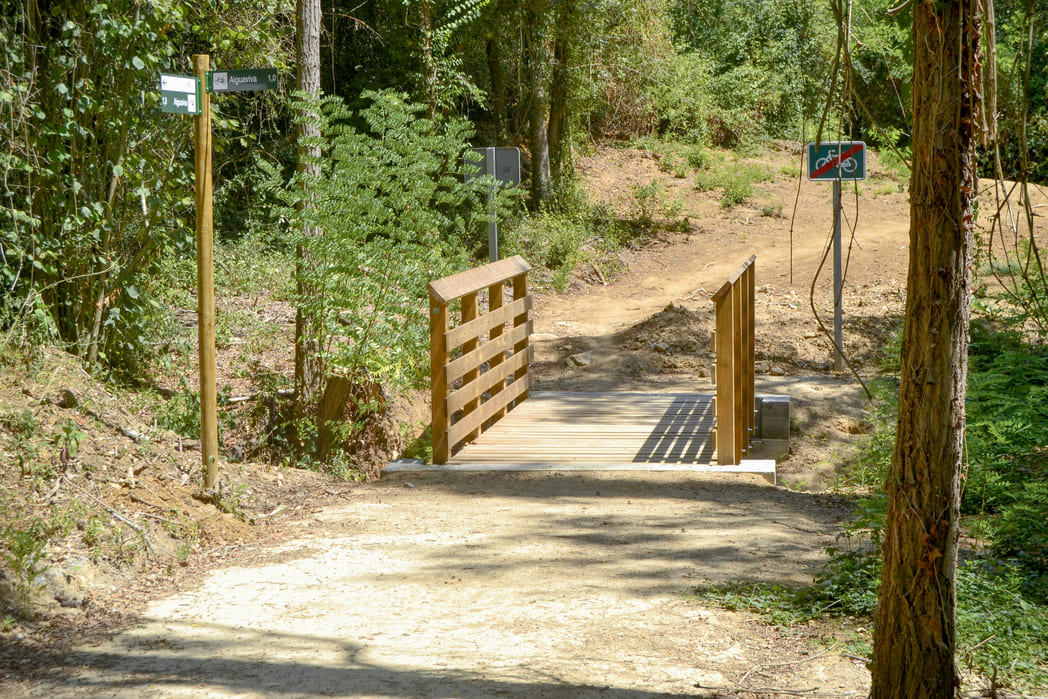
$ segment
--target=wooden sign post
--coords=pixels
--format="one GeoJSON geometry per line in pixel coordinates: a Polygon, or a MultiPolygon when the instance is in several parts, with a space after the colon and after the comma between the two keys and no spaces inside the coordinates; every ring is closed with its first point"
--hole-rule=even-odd
{"type": "Polygon", "coordinates": [[[209,54],[199,54],[192,57],[194,76],[160,74],[161,112],[194,115],[196,232],[198,284],[198,352],[199,356],[202,464],[204,468],[204,489],[212,489],[216,484],[218,454],[214,275],[213,252],[212,171],[212,137],[210,103],[211,92],[239,92],[275,89],[278,85],[278,74],[275,68],[209,72],[209,54]]]}
{"type": "MultiPolygon", "coordinates": [[[[217,403],[215,341],[215,323],[212,196],[212,147],[210,95],[206,90],[201,90],[199,112],[194,118],[195,154],[195,187],[198,288],[198,329],[201,421],[201,448],[205,490],[214,487],[217,477],[218,442],[217,427],[217,403]]],[[[205,83],[209,66],[209,54],[192,56],[194,72],[201,84],[205,83]]]]}

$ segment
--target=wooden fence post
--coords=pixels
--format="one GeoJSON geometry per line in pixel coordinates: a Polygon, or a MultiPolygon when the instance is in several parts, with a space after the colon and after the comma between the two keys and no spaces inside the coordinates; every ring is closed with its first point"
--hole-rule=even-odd
{"type": "Polygon", "coordinates": [[[521,257],[517,256],[429,283],[430,305],[431,378],[433,460],[435,464],[447,463],[453,449],[461,443],[472,440],[505,414],[507,410],[527,397],[529,387],[527,369],[534,351],[529,342],[532,324],[528,316],[533,301],[527,293],[526,275],[531,268],[521,257]],[[461,318],[453,328],[448,309],[451,303],[459,299],[462,305],[461,318]],[[486,289],[489,297],[487,313],[480,313],[479,292],[486,289]],[[509,281],[514,285],[514,300],[506,305],[503,286],[509,281]],[[513,325],[507,334],[507,324],[513,325]]]}
{"type": "Polygon", "coordinates": [[[446,463],[449,456],[449,448],[447,436],[448,417],[446,413],[446,399],[448,391],[445,368],[450,358],[445,338],[448,327],[448,305],[439,299],[431,289],[429,306],[430,324],[431,373],[431,435],[433,462],[437,464],[446,463]]]}
{"type": "Polygon", "coordinates": [[[716,368],[715,373],[716,395],[715,404],[716,426],[714,436],[719,465],[736,464],[749,452],[749,442],[755,423],[754,359],[755,353],[755,257],[751,257],[713,296],[716,326],[715,335],[716,368]]]}

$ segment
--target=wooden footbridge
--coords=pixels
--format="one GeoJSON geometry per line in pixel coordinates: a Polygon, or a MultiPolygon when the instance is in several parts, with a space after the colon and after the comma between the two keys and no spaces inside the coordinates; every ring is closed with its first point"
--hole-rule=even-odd
{"type": "MultiPolygon", "coordinates": [[[[747,458],[755,419],[754,366],[754,297],[755,257],[751,257],[713,296],[716,312],[716,394],[532,392],[529,365],[535,353],[530,341],[532,297],[528,292],[528,263],[516,256],[430,283],[431,365],[433,469],[449,470],[661,470],[774,472],[774,460],[747,458]]],[[[394,462],[386,470],[418,470],[420,462],[394,462]]]]}

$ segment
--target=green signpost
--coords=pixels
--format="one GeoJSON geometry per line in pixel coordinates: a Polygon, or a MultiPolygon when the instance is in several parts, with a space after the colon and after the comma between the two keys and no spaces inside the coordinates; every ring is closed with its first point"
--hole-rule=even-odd
{"type": "Polygon", "coordinates": [[[278,70],[274,68],[264,68],[260,69],[253,69],[209,71],[207,75],[208,91],[214,93],[270,90],[278,88],[278,70]]]}
{"type": "Polygon", "coordinates": [[[197,77],[166,74],[161,74],[160,78],[161,100],[161,112],[166,113],[197,115],[201,114],[201,101],[200,82],[197,77]]]}

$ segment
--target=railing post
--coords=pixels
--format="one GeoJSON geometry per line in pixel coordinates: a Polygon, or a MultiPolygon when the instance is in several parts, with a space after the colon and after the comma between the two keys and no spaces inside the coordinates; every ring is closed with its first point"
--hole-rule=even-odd
{"type": "Polygon", "coordinates": [[[732,307],[730,286],[726,285],[714,295],[716,327],[715,342],[716,369],[715,373],[716,391],[716,420],[715,443],[718,464],[723,465],[730,464],[735,452],[734,399],[732,336],[732,307]]]}
{"type": "Polygon", "coordinates": [[[744,364],[745,375],[744,380],[745,392],[743,398],[743,410],[747,417],[747,429],[745,433],[746,451],[748,455],[749,438],[753,436],[756,421],[755,416],[755,307],[755,258],[751,258],[742,282],[744,297],[745,315],[746,319],[745,348],[746,357],[744,364]]]}
{"type": "Polygon", "coordinates": [[[744,350],[744,322],[745,312],[743,301],[742,284],[737,280],[732,285],[731,293],[732,321],[732,357],[733,373],[732,408],[734,420],[734,447],[731,463],[737,464],[748,449],[747,421],[744,403],[745,397],[745,364],[746,354],[744,350]]]}
{"type": "MultiPolygon", "coordinates": [[[[514,277],[513,282],[514,301],[525,298],[528,294],[527,273],[521,273],[514,277]]],[[[514,354],[519,354],[527,351],[529,344],[529,338],[526,337],[514,345],[514,354]]],[[[513,327],[516,328],[526,324],[528,320],[528,315],[526,311],[514,317],[513,327]]],[[[514,375],[514,382],[518,381],[527,380],[528,367],[526,365],[514,375]]],[[[528,391],[525,391],[520,397],[519,402],[526,400],[528,396],[528,391]]]]}
{"type": "MultiPolygon", "coordinates": [[[[461,302],[461,315],[460,324],[464,324],[477,318],[479,314],[478,293],[472,292],[463,296],[461,302]]],[[[467,354],[477,348],[479,344],[479,339],[475,337],[462,344],[462,353],[467,354]]],[[[463,377],[463,384],[467,384],[475,380],[479,374],[479,366],[466,372],[463,377]]],[[[479,397],[468,402],[462,409],[462,414],[467,415],[477,408],[480,402],[479,397]]],[[[479,427],[464,438],[469,441],[476,438],[480,432],[479,427]]]]}
{"type": "Polygon", "coordinates": [[[446,368],[449,358],[449,354],[445,339],[445,335],[448,329],[448,305],[442,302],[431,292],[429,306],[430,324],[432,421],[431,422],[432,459],[434,464],[445,464],[449,458],[448,429],[450,425],[446,407],[448,388],[446,377],[446,368]]]}
{"type": "MultiPolygon", "coordinates": [[[[502,307],[504,302],[505,283],[501,282],[488,287],[488,312],[490,313],[502,307]]],[[[494,341],[504,334],[505,325],[500,325],[490,330],[489,340],[494,341]]],[[[493,370],[503,363],[504,353],[498,353],[490,361],[490,368],[493,370]]],[[[489,390],[492,398],[502,391],[505,382],[500,381],[489,390]]],[[[492,418],[492,424],[503,416],[506,410],[500,409],[492,418]]]]}

